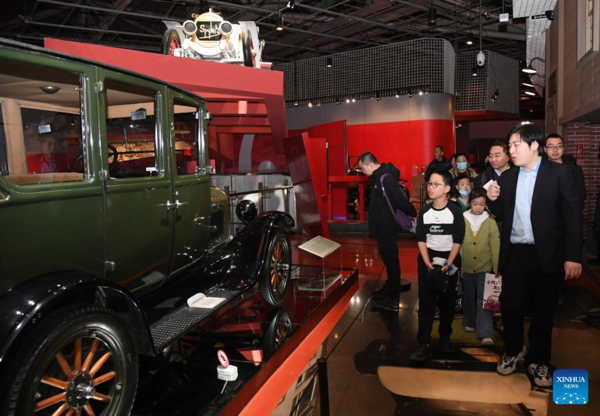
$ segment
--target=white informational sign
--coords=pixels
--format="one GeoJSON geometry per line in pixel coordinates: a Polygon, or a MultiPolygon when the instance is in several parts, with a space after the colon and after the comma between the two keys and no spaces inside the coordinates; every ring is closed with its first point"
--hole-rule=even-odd
{"type": "Polygon", "coordinates": [[[202,308],[211,309],[215,307],[224,301],[225,301],[225,298],[213,297],[206,297],[203,293],[199,293],[189,298],[187,302],[189,307],[194,308],[202,308]]]}
{"type": "Polygon", "coordinates": [[[320,258],[325,258],[340,247],[340,244],[333,241],[327,239],[321,236],[318,236],[299,246],[299,248],[320,258]]]}

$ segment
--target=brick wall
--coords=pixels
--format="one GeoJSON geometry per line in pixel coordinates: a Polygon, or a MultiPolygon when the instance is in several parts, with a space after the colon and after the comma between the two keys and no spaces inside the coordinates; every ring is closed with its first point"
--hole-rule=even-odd
{"type": "Polygon", "coordinates": [[[563,136],[565,143],[565,153],[570,153],[575,155],[577,150],[577,145],[583,145],[583,157],[578,159],[578,165],[581,166],[585,177],[585,181],[587,192],[587,198],[584,205],[584,238],[587,238],[587,234],[593,220],[596,207],[596,202],[598,194],[600,190],[600,124],[580,123],[568,123],[563,126],[563,136]]]}

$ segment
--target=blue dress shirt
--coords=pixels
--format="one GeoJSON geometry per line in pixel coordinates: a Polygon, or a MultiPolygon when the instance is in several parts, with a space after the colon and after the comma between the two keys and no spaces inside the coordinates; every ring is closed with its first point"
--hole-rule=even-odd
{"type": "Polygon", "coordinates": [[[521,167],[520,167],[517,185],[513,224],[510,238],[510,242],[514,244],[534,244],[535,242],[531,222],[531,211],[532,199],[536,180],[539,169],[541,163],[542,157],[540,156],[538,161],[534,168],[527,172],[521,167]]]}

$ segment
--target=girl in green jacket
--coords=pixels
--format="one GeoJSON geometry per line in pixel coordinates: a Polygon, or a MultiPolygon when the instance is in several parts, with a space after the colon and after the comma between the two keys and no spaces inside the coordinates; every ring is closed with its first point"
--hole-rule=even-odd
{"type": "Polygon", "coordinates": [[[463,324],[467,332],[476,331],[477,338],[482,339],[481,345],[494,345],[492,312],[483,308],[483,295],[486,273],[491,273],[497,271],[500,245],[499,231],[496,222],[486,211],[486,189],[479,187],[471,192],[469,196],[471,209],[463,213],[466,225],[464,241],[461,250],[461,256],[463,260],[462,267],[464,278],[463,284],[464,290],[464,306],[463,324]]]}

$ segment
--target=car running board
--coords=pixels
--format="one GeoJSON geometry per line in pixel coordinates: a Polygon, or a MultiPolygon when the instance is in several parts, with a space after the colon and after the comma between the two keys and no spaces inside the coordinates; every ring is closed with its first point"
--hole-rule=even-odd
{"type": "Polygon", "coordinates": [[[151,325],[151,332],[154,345],[156,351],[160,351],[175,341],[184,334],[188,332],[195,327],[201,324],[215,313],[220,310],[244,292],[243,290],[214,289],[206,293],[206,297],[211,297],[224,298],[225,300],[213,308],[197,308],[185,306],[159,320],[151,325]]]}

